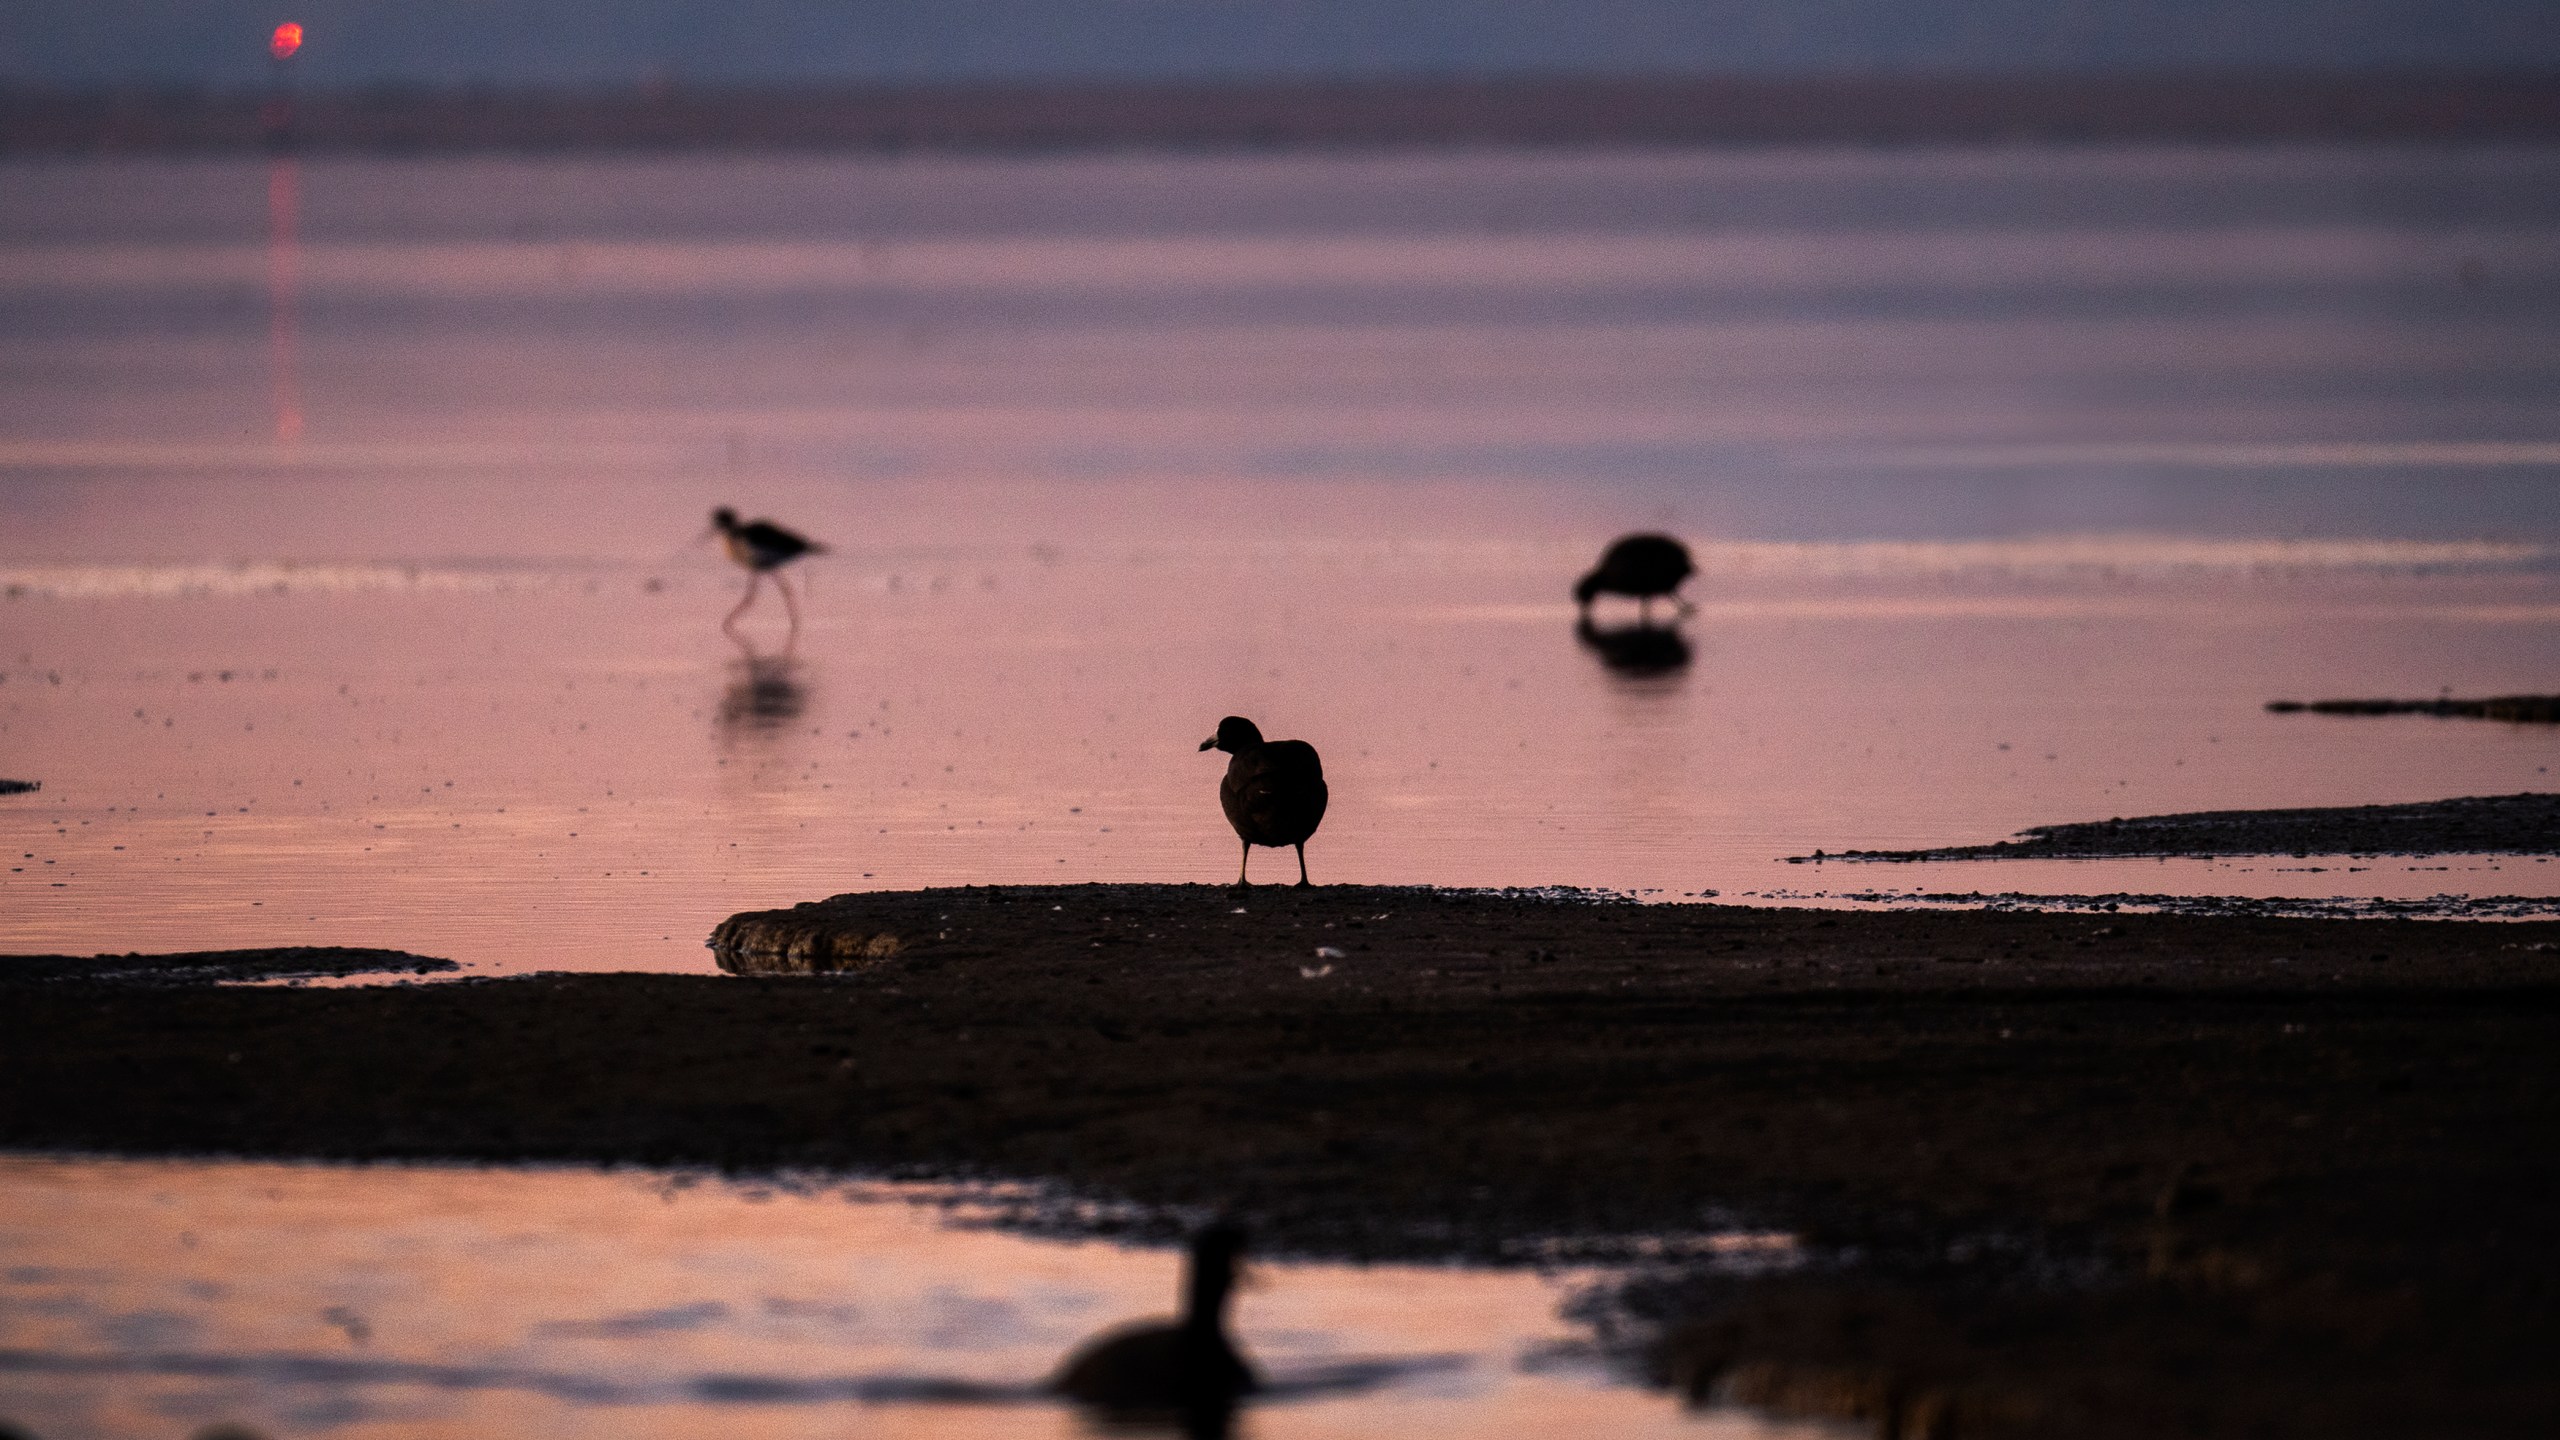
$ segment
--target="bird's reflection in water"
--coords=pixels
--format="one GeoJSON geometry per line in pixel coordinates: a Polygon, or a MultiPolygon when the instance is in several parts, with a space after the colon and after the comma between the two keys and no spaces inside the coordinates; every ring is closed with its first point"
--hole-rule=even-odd
{"type": "Polygon", "coordinates": [[[767,656],[740,642],[741,658],[732,667],[719,714],[722,728],[751,731],[773,730],[802,716],[810,697],[807,685],[799,678],[800,664],[789,651],[767,656]]]}
{"type": "Polygon", "coordinates": [[[1123,1326],[1093,1338],[1069,1357],[1051,1383],[1057,1393],[1085,1408],[1089,1424],[1107,1431],[1173,1431],[1195,1440],[1216,1440],[1229,1435],[1241,1400],[1261,1387],[1261,1379],[1233,1342],[1227,1328],[1226,1309],[1236,1284],[1245,1238],[1240,1226],[1215,1222],[1193,1235],[1185,1267],[1182,1311],[1178,1318],[1123,1326]]]}
{"type": "Polygon", "coordinates": [[[1642,622],[1605,628],[1595,625],[1586,614],[1575,626],[1576,639],[1599,658],[1602,664],[1614,674],[1633,679],[1663,677],[1677,674],[1693,662],[1693,648],[1675,624],[1658,625],[1642,622]]]}

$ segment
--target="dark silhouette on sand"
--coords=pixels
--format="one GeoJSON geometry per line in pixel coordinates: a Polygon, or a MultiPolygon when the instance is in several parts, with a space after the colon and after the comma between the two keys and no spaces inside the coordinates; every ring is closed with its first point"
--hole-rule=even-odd
{"type": "Polygon", "coordinates": [[[1224,1222],[1203,1227],[1191,1240],[1185,1274],[1182,1311],[1177,1319],[1136,1322],[1110,1330],[1087,1342],[1067,1359],[1051,1383],[1057,1393],[1099,1412],[1108,1421],[1174,1425],[1190,1436],[1224,1436],[1241,1398],[1259,1388],[1258,1376],[1227,1333],[1225,1312],[1246,1238],[1240,1227],[1224,1222]]]}
{"type": "Polygon", "coordinates": [[[770,575],[782,596],[789,618],[790,634],[795,640],[801,621],[794,596],[780,568],[806,555],[826,553],[827,547],[764,518],[742,523],[733,509],[723,506],[712,512],[712,528],[720,534],[729,557],[750,573],[750,584],[744,597],[723,620],[723,629],[735,637],[734,623],[755,601],[766,575],[770,575]]]}
{"type": "Polygon", "coordinates": [[[1574,628],[1577,641],[1594,653],[1608,670],[1630,677],[1649,677],[1675,673],[1691,664],[1693,652],[1690,642],[1676,627],[1641,623],[1625,626],[1599,627],[1586,612],[1574,628]]]}
{"type": "Polygon", "coordinates": [[[1603,593],[1635,597],[1640,603],[1640,617],[1649,624],[1651,600],[1657,596],[1670,596],[1681,614],[1689,614],[1690,606],[1676,594],[1678,587],[1696,570],[1689,552],[1681,542],[1666,535],[1643,533],[1624,536],[1609,545],[1597,566],[1580,580],[1573,590],[1586,622],[1595,599],[1603,593]]]}
{"type": "Polygon", "coordinates": [[[1218,791],[1223,811],[1243,843],[1243,860],[1237,885],[1248,885],[1250,850],[1255,845],[1296,848],[1301,871],[1300,887],[1309,885],[1303,847],[1321,823],[1329,797],[1318,753],[1303,740],[1266,741],[1252,721],[1232,715],[1221,720],[1216,734],[1199,747],[1203,752],[1214,748],[1232,756],[1218,791]]]}

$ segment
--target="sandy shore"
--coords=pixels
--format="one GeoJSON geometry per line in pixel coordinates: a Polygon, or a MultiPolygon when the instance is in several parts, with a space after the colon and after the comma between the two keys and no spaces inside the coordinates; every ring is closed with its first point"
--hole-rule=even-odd
{"type": "Polygon", "coordinates": [[[1890,1418],[1907,1434],[2538,1434],[2560,1407],[2547,1352],[2560,1333],[2560,1249],[2547,1222],[2560,1123],[2560,926],[1970,912],[1841,914],[1405,890],[1096,886],[857,895],[782,916],[863,941],[831,976],[566,975],[367,988],[181,987],[8,973],[0,1027],[13,1081],[0,1096],[0,1142],[16,1148],[854,1168],[1048,1179],[1146,1207],[1225,1207],[1282,1251],[1520,1259],[1554,1236],[1768,1226],[1802,1235],[1809,1263],[1775,1275],[1680,1269],[1593,1300],[1593,1317],[1668,1384],[1890,1418]]]}

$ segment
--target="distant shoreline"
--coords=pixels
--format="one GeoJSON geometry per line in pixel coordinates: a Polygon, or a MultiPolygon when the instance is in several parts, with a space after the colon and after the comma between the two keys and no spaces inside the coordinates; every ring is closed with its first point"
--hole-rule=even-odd
{"type": "Polygon", "coordinates": [[[2192,812],[2029,827],[2017,839],[1906,850],[1854,850],[1787,857],[1790,864],[1827,860],[1899,863],[1999,859],[2065,859],[2248,856],[2252,855],[2337,856],[2490,854],[2545,855],[2560,852],[2560,795],[2527,792],[2509,796],[2463,797],[2407,804],[2192,812]]]}
{"type": "Polygon", "coordinates": [[[2139,74],[1550,77],[1163,84],[1046,83],[755,89],[666,86],[578,90],[379,88],[306,92],[149,89],[54,91],[0,88],[0,155],[296,150],[369,153],[719,150],[901,152],[1045,152],[1138,149],[1242,151],[1511,146],[1519,147],[2312,142],[2468,142],[2560,139],[2560,73],[2350,73],[2201,71],[2139,74]]]}

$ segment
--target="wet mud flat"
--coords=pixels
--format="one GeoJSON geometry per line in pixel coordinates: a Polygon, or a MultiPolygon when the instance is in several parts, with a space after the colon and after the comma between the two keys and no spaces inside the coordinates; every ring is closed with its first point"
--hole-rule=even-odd
{"type": "Polygon", "coordinates": [[[2479,718],[2519,724],[2560,724],[2560,695],[2512,695],[2480,698],[2439,697],[2427,699],[2334,699],[2306,702],[2283,700],[2269,702],[2265,708],[2272,713],[2302,713],[2367,716],[2420,715],[2442,718],[2479,718]]]}
{"type": "Polygon", "coordinates": [[[1852,850],[1789,858],[1792,864],[1810,860],[1904,862],[1994,859],[2184,858],[2257,855],[2434,855],[2480,853],[2560,855],[2560,794],[2522,793],[2510,796],[2464,797],[2410,804],[2195,812],[2029,827],[2015,840],[1898,851],[1852,850]]]}
{"type": "Polygon", "coordinates": [[[22,955],[0,957],[0,983],[80,982],[119,986],[193,987],[211,984],[338,979],[404,974],[423,976],[455,973],[461,968],[454,961],[388,950],[354,947],[278,947],[267,949],[144,954],[22,955]]]}
{"type": "Polygon", "coordinates": [[[1599,1332],[1662,1383],[1937,1435],[2541,1435],[2560,1408],[2560,1246],[2548,1219],[2560,1158],[2560,925],[1989,912],[1835,913],[1394,889],[1099,886],[948,890],[848,897],[777,915],[847,967],[825,975],[567,975],[354,988],[151,986],[69,977],[0,982],[0,1142],[16,1148],[826,1169],[1043,1180],[1116,1208],[1034,1207],[1029,1222],[1170,1228],[1211,1209],[1242,1215],[1266,1248],[1296,1253],[1520,1261],[1558,1253],[1558,1237],[1781,1229],[1800,1237],[1793,1264],[1734,1264],[1706,1250],[1588,1299],[1599,1332]]]}

